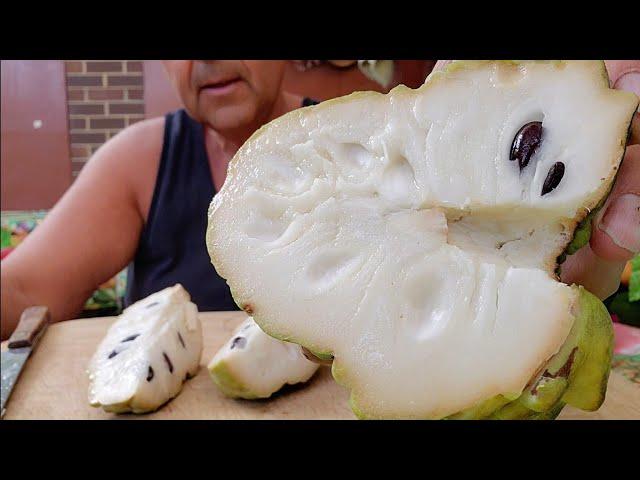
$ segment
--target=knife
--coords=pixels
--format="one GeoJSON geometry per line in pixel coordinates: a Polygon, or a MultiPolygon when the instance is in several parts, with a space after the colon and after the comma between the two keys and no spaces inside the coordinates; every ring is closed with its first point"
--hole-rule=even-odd
{"type": "Polygon", "coordinates": [[[0,366],[1,370],[0,393],[0,418],[4,417],[5,411],[5,406],[26,361],[44,332],[50,320],[50,316],[48,308],[43,306],[35,306],[24,309],[17,327],[9,339],[7,349],[0,352],[0,366]]]}

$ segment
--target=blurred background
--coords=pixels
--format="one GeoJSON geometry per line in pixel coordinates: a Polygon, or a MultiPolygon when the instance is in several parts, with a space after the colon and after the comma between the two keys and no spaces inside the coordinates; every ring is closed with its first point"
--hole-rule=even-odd
{"type": "MultiPolygon", "coordinates": [[[[48,209],[52,207],[77,176],[91,155],[107,140],[124,128],[144,119],[161,116],[182,106],[166,78],[160,60],[137,60],[50,60],[46,61],[1,61],[2,119],[2,182],[1,211],[48,209]]],[[[414,88],[423,83],[434,62],[421,60],[396,61],[392,79],[388,87],[366,77],[354,61],[333,61],[344,67],[321,61],[290,61],[285,78],[285,90],[319,100],[323,100],[347,94],[357,90],[374,90],[384,92],[401,82],[414,88]]]]}
{"type": "MultiPolygon", "coordinates": [[[[85,60],[3,61],[1,66],[1,188],[2,258],[10,254],[41,221],[75,180],[90,157],[104,143],[123,129],[142,120],[164,115],[181,107],[159,60],[85,60]]],[[[362,90],[388,91],[400,83],[415,89],[422,84],[436,60],[361,61],[351,60],[322,61],[316,60],[293,60],[288,63],[284,80],[285,90],[320,101],[362,90]],[[379,62],[375,69],[367,68],[366,62],[379,62]]],[[[110,315],[119,313],[127,276],[124,271],[100,287],[86,303],[83,316],[110,315]]]]}

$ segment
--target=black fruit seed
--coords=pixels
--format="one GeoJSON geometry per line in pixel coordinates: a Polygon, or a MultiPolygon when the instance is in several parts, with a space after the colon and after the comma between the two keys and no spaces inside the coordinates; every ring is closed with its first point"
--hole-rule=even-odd
{"type": "Polygon", "coordinates": [[[541,196],[543,196],[555,189],[560,183],[564,175],[565,171],[565,165],[561,162],[557,162],[552,165],[549,171],[545,180],[542,187],[541,196]]]}
{"type": "Polygon", "coordinates": [[[118,352],[115,350],[114,350],[108,355],[108,359],[110,359],[116,356],[119,352],[118,352]]]}
{"type": "Polygon", "coordinates": [[[140,334],[135,334],[128,337],[127,337],[120,342],[123,343],[135,340],[140,334]]]}
{"type": "Polygon", "coordinates": [[[185,342],[184,341],[179,331],[178,333],[178,338],[180,342],[184,349],[185,348],[186,348],[185,342]]]}
{"type": "Polygon", "coordinates": [[[155,302],[153,302],[145,307],[146,309],[147,307],[147,309],[159,304],[159,302],[157,301],[155,302]]]}
{"type": "Polygon", "coordinates": [[[230,347],[230,349],[237,347],[241,349],[246,345],[246,339],[247,338],[238,336],[239,337],[234,338],[230,347]]]}
{"type": "Polygon", "coordinates": [[[174,369],[171,361],[167,354],[164,352],[163,351],[163,356],[167,364],[168,370],[169,368],[170,373],[173,373],[173,369],[174,369]]]}
{"type": "Polygon", "coordinates": [[[152,367],[150,365],[148,368],[148,374],[146,378],[147,381],[149,382],[153,379],[154,375],[154,371],[152,367]]]}
{"type": "Polygon", "coordinates": [[[510,156],[511,161],[518,159],[519,169],[523,170],[528,164],[532,155],[533,155],[541,142],[543,130],[541,122],[529,122],[520,129],[515,136],[513,141],[510,156]]]}

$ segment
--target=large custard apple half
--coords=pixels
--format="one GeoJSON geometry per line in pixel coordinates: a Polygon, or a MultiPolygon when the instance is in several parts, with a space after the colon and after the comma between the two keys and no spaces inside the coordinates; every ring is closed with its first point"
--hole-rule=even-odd
{"type": "Polygon", "coordinates": [[[97,349],[89,366],[89,401],[92,406],[100,407],[109,412],[122,413],[126,412],[141,413],[155,410],[174,397],[181,391],[184,382],[197,373],[203,345],[201,326],[196,305],[190,301],[190,294],[178,284],[153,294],[129,306],[112,325],[97,349]]]}
{"type": "Polygon", "coordinates": [[[566,403],[591,410],[602,403],[609,370],[612,335],[610,320],[602,303],[582,288],[561,283],[557,276],[558,258],[588,240],[588,232],[573,236],[581,221],[598,206],[610,190],[625,149],[628,127],[639,102],[635,94],[610,89],[603,61],[459,61],[430,76],[416,91],[400,85],[387,95],[363,91],[292,112],[264,126],[245,143],[230,163],[226,183],[210,206],[207,242],[212,262],[231,287],[235,299],[269,335],[304,346],[320,358],[333,358],[333,377],[351,391],[350,404],[360,418],[554,418],[566,403]]]}
{"type": "Polygon", "coordinates": [[[231,337],[210,361],[208,368],[211,378],[224,394],[230,397],[248,399],[267,398],[287,384],[295,384],[307,382],[319,368],[319,364],[312,362],[305,357],[298,345],[278,340],[264,333],[250,316],[233,332],[231,337]]]}

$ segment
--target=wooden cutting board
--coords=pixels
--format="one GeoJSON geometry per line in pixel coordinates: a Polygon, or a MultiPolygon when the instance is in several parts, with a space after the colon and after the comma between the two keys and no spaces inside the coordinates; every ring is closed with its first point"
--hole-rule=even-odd
{"type": "MultiPolygon", "coordinates": [[[[348,392],[333,381],[328,367],[321,367],[306,386],[289,386],[269,400],[234,400],[223,396],[207,375],[206,365],[215,353],[230,336],[232,331],[245,317],[244,312],[216,312],[199,314],[203,324],[204,346],[200,372],[186,383],[180,395],[154,413],[143,415],[114,415],[89,406],[87,399],[88,379],[85,369],[98,344],[104,336],[114,317],[86,319],[63,322],[50,326],[25,368],[7,405],[6,419],[355,419],[347,404],[348,392]]],[[[566,406],[559,418],[566,419],[640,419],[640,388],[617,373],[612,371],[606,401],[598,412],[587,413],[566,406]]]]}

